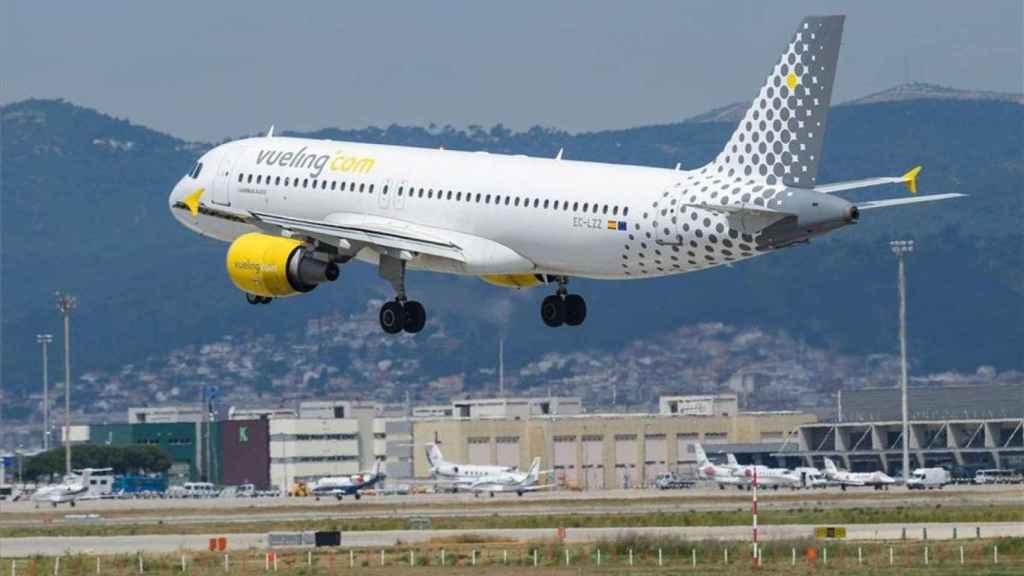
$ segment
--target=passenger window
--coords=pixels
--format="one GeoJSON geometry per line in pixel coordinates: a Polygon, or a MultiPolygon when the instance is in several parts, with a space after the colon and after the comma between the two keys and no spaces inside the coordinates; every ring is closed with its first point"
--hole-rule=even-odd
{"type": "Polygon", "coordinates": [[[579,205],[579,203],[578,202],[574,202],[572,208],[574,212],[578,211],[579,205]]]}
{"type": "Polygon", "coordinates": [[[452,198],[452,191],[449,190],[447,193],[447,200],[451,200],[452,198]]]}
{"type": "Polygon", "coordinates": [[[374,190],[374,184],[370,184],[368,189],[368,193],[370,194],[373,194],[374,190]]]}
{"type": "Polygon", "coordinates": [[[401,185],[398,192],[398,196],[403,196],[404,191],[404,187],[402,186],[401,185]]]}
{"type": "Polygon", "coordinates": [[[317,181],[318,180],[314,179],[312,181],[312,188],[315,189],[317,188],[317,181]]]}
{"type": "Polygon", "coordinates": [[[359,191],[360,193],[364,192],[365,183],[360,183],[359,186],[359,191]]]}
{"type": "Polygon", "coordinates": [[[276,176],[278,177],[275,177],[275,186],[279,186],[281,184],[281,180],[280,176],[276,176]]]}
{"type": "Polygon", "coordinates": [[[476,203],[480,203],[482,195],[480,194],[482,193],[477,193],[476,196],[475,201],[476,203]]]}
{"type": "Polygon", "coordinates": [[[599,209],[599,205],[595,203],[592,208],[592,212],[596,214],[597,213],[599,209]]]}
{"type": "Polygon", "coordinates": [[[247,179],[247,183],[250,183],[250,185],[253,181],[253,176],[252,174],[248,174],[247,179]]]}
{"type": "Polygon", "coordinates": [[[423,198],[424,196],[424,190],[423,188],[419,188],[419,192],[418,196],[419,198],[423,198]]]}
{"type": "Polygon", "coordinates": [[[619,208],[618,206],[614,206],[613,209],[613,215],[617,215],[619,210],[619,208]]]}
{"type": "MultiPolygon", "coordinates": [[[[460,192],[459,191],[456,195],[456,201],[461,201],[462,193],[460,192]]],[[[451,194],[449,191],[449,195],[451,194]]]]}
{"type": "Polygon", "coordinates": [[[537,198],[535,198],[533,202],[533,206],[535,209],[538,208],[539,204],[539,199],[537,198]]]}
{"type": "Polygon", "coordinates": [[[245,176],[241,173],[239,173],[238,178],[238,182],[241,183],[243,182],[243,177],[245,176]]]}
{"type": "Polygon", "coordinates": [[[489,194],[487,194],[485,198],[485,202],[486,204],[490,204],[491,202],[491,195],[489,194]]]}
{"type": "Polygon", "coordinates": [[[336,181],[332,181],[331,184],[331,189],[332,191],[336,190],[337,184],[337,182],[336,181]]]}
{"type": "Polygon", "coordinates": [[[588,203],[584,203],[582,212],[585,213],[588,211],[588,203]]]}
{"type": "Polygon", "coordinates": [[[607,214],[608,212],[608,205],[603,205],[602,212],[602,214],[607,214]]]}
{"type": "Polygon", "coordinates": [[[505,204],[506,206],[510,205],[511,199],[511,197],[510,196],[506,196],[505,199],[505,204]]]}
{"type": "Polygon", "coordinates": [[[428,199],[432,199],[433,197],[433,190],[431,189],[429,189],[427,195],[428,193],[427,197],[428,199]]]}
{"type": "Polygon", "coordinates": [[[519,197],[515,197],[514,204],[514,206],[518,207],[520,204],[520,199],[519,197]]]}
{"type": "Polygon", "coordinates": [[[284,186],[289,186],[290,180],[287,176],[284,180],[284,186]]]}
{"type": "Polygon", "coordinates": [[[629,208],[624,206],[622,214],[624,217],[628,215],[629,208]]]}
{"type": "Polygon", "coordinates": [[[302,186],[304,188],[308,188],[308,185],[309,179],[303,179],[302,186]]]}
{"type": "Polygon", "coordinates": [[[545,199],[543,203],[543,207],[544,209],[548,209],[549,207],[549,200],[547,199],[545,199]]]}

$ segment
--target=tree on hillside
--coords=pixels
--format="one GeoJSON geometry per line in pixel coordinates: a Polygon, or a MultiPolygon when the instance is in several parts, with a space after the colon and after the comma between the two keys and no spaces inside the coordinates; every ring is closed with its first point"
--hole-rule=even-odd
{"type": "MultiPolygon", "coordinates": [[[[142,473],[164,473],[171,467],[171,460],[167,454],[157,446],[145,445],[115,446],[86,444],[72,447],[72,469],[91,468],[112,468],[115,474],[142,473]]],[[[64,473],[64,449],[58,447],[29,458],[25,464],[24,474],[26,478],[58,478],[64,473]]]]}

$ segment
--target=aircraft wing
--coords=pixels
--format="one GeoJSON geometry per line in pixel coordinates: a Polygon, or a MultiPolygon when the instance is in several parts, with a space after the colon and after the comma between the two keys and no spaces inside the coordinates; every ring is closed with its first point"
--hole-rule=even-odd
{"type": "Polygon", "coordinates": [[[912,194],[917,192],[916,180],[918,175],[922,169],[922,166],[917,166],[901,176],[881,177],[863,179],[840,182],[816,186],[813,191],[825,194],[829,194],[842,191],[871,187],[888,184],[899,183],[905,183],[912,194]]]}
{"type": "Polygon", "coordinates": [[[427,254],[463,262],[467,260],[460,246],[433,230],[394,219],[350,213],[337,213],[329,215],[324,220],[312,220],[259,212],[251,212],[253,218],[267,227],[313,237],[336,246],[340,240],[382,248],[388,250],[427,254]]]}

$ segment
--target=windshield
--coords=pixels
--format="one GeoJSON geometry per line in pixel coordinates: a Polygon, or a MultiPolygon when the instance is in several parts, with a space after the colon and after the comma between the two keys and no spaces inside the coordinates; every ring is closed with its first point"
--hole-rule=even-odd
{"type": "Polygon", "coordinates": [[[201,171],[203,167],[203,162],[196,162],[193,167],[189,172],[189,176],[193,179],[197,178],[201,171]]]}

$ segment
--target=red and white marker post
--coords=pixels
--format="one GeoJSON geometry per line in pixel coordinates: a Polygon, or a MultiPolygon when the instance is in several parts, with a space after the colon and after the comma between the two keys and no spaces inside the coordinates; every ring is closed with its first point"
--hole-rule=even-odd
{"type": "Polygon", "coordinates": [[[760,566],[760,557],[758,539],[758,521],[757,502],[758,482],[757,469],[756,464],[752,466],[753,473],[752,480],[752,529],[753,551],[753,566],[760,566]]]}

